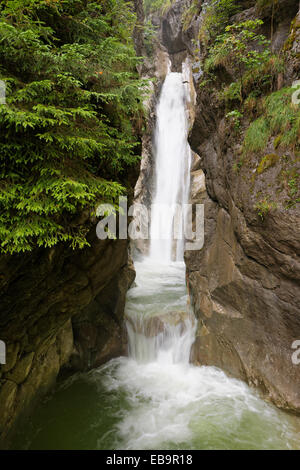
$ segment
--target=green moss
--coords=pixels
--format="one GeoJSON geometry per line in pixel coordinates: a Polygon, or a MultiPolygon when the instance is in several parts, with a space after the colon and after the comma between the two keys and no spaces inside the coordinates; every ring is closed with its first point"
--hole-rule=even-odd
{"type": "Polygon", "coordinates": [[[274,141],[274,148],[277,149],[280,145],[282,139],[282,135],[281,134],[277,136],[274,141]]]}
{"type": "Polygon", "coordinates": [[[288,51],[292,48],[295,40],[297,31],[300,27],[300,22],[299,22],[297,17],[296,17],[291,24],[290,34],[283,47],[283,51],[287,52],[288,51]]]}
{"type": "Polygon", "coordinates": [[[274,166],[279,160],[279,156],[276,154],[269,154],[265,156],[264,156],[261,161],[257,169],[257,173],[260,174],[264,172],[266,170],[274,166]]]}

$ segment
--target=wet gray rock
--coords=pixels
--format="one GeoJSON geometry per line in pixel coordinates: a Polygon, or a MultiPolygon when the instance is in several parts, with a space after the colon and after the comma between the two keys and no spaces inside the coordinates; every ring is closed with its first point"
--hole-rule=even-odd
{"type": "MultiPolygon", "coordinates": [[[[188,282],[195,313],[199,321],[196,341],[193,346],[192,359],[195,364],[214,365],[260,389],[264,396],[278,406],[300,414],[300,366],[292,363],[292,343],[300,337],[300,304],[299,283],[300,279],[299,204],[286,209],[286,202],[289,198],[288,188],[281,178],[283,172],[299,167],[292,149],[286,151],[285,159],[280,153],[274,165],[261,173],[257,172],[258,165],[264,155],[276,153],[271,139],[264,151],[247,157],[247,162],[237,171],[235,164],[240,159],[243,136],[243,126],[247,127],[248,122],[243,123],[239,134],[224,119],[225,111],[214,90],[208,88],[198,92],[195,121],[190,137],[191,148],[199,155],[201,167],[206,177],[205,214],[205,243],[203,249],[197,252],[187,252],[185,256],[188,273],[188,282]],[[278,205],[264,217],[260,217],[255,209],[259,194],[265,195],[278,205]]],[[[285,23],[291,21],[294,9],[284,9],[283,1],[279,3],[280,18],[276,15],[273,42],[274,48],[285,48],[286,66],[280,86],[289,85],[298,73],[300,64],[298,51],[299,45],[299,14],[292,24],[290,36],[285,23]]],[[[195,182],[192,188],[194,199],[197,192],[195,182]]]]}

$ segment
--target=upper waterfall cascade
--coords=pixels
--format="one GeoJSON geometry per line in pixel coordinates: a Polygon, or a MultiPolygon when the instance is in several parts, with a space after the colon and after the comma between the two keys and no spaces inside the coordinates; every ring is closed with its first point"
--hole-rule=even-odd
{"type": "Polygon", "coordinates": [[[184,240],[184,205],[188,203],[191,159],[191,150],[187,141],[188,133],[188,122],[186,104],[190,100],[189,85],[182,73],[169,73],[165,79],[157,109],[157,122],[155,136],[155,191],[152,202],[151,226],[150,235],[151,240],[150,247],[150,258],[168,263],[172,260],[183,260],[184,240]],[[176,235],[178,240],[174,241],[176,235]]]}

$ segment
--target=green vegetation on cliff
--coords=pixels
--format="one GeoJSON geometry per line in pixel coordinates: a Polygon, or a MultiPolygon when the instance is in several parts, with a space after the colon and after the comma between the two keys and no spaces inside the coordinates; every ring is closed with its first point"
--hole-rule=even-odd
{"type": "Polygon", "coordinates": [[[124,193],[125,171],[138,160],[137,137],[142,121],[142,95],[145,84],[140,81],[136,71],[137,59],[133,46],[132,35],[135,19],[130,3],[124,0],[4,0],[0,6],[0,79],[6,83],[6,104],[0,105],[1,148],[0,185],[0,251],[10,253],[30,250],[37,246],[50,247],[61,241],[67,242],[71,247],[82,247],[87,244],[86,235],[89,229],[88,219],[99,202],[115,202],[120,194],[124,193]]]}
{"type": "Polygon", "coordinates": [[[235,14],[239,12],[241,8],[237,0],[221,0],[217,1],[213,1],[204,9],[203,18],[201,25],[199,34],[201,41],[207,44],[216,38],[216,36],[224,31],[227,24],[229,24],[230,17],[235,14]]]}
{"type": "Polygon", "coordinates": [[[278,22],[282,14],[282,4],[277,0],[256,0],[247,14],[238,14],[243,8],[240,2],[233,0],[220,0],[211,2],[202,9],[199,34],[195,42],[201,44],[195,51],[195,60],[201,60],[203,73],[198,84],[199,95],[206,101],[208,93],[224,118],[226,130],[232,139],[234,157],[232,167],[235,173],[235,178],[249,182],[250,191],[255,201],[254,208],[263,220],[269,211],[294,208],[299,201],[300,113],[300,107],[296,101],[300,94],[296,90],[298,85],[293,83],[297,76],[291,74],[291,63],[296,67],[300,59],[296,48],[291,52],[297,36],[298,16],[291,20],[290,34],[282,38],[282,44],[278,48],[278,39],[274,44],[274,33],[278,31],[278,22]],[[262,192],[261,187],[268,178],[271,181],[262,192]]]}
{"type": "Polygon", "coordinates": [[[300,148],[300,113],[298,107],[293,104],[292,100],[293,88],[284,88],[271,94],[266,98],[263,99],[260,107],[262,111],[260,117],[251,123],[245,135],[244,146],[246,151],[256,151],[263,150],[272,136],[276,137],[274,144],[275,148],[290,149],[296,153],[300,148]]]}
{"type": "Polygon", "coordinates": [[[271,55],[269,48],[269,43],[263,35],[257,34],[256,30],[264,23],[260,20],[250,20],[237,24],[230,25],[225,28],[225,33],[217,36],[214,46],[210,48],[209,55],[205,62],[205,71],[210,72],[221,66],[229,68],[233,76],[239,79],[231,84],[226,90],[228,98],[239,99],[242,103],[244,95],[244,82],[248,78],[246,73],[250,71],[252,77],[254,72],[261,70],[269,60],[271,55]],[[256,49],[260,46],[260,50],[256,49]]]}

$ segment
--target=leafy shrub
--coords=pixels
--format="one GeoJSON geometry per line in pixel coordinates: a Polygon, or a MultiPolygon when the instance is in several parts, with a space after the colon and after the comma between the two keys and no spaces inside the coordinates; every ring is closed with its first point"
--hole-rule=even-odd
{"type": "Polygon", "coordinates": [[[299,190],[298,179],[299,178],[295,177],[289,180],[291,181],[288,182],[290,194],[291,194],[291,197],[293,197],[297,194],[299,190]]]}
{"type": "Polygon", "coordinates": [[[242,103],[245,89],[244,79],[247,72],[251,74],[253,70],[257,70],[265,65],[269,61],[271,53],[270,54],[269,43],[263,35],[256,33],[257,28],[264,23],[260,20],[249,20],[241,23],[230,25],[225,28],[225,33],[217,36],[214,47],[210,48],[209,55],[204,65],[205,72],[212,72],[220,66],[224,66],[231,70],[233,75],[238,77],[239,80],[234,84],[230,85],[229,91],[234,91],[235,96],[237,93],[237,86],[239,86],[239,92],[240,100],[242,103]]]}
{"type": "Polygon", "coordinates": [[[183,30],[186,31],[189,27],[194,16],[200,13],[201,4],[200,4],[199,0],[193,0],[189,8],[187,8],[184,12],[182,16],[182,20],[183,30]]]}
{"type": "Polygon", "coordinates": [[[157,33],[150,20],[146,21],[145,20],[144,29],[144,43],[147,55],[150,56],[152,55],[154,51],[154,47],[155,39],[157,33]]]}
{"type": "Polygon", "coordinates": [[[226,118],[232,120],[232,121],[234,125],[235,130],[237,130],[240,128],[241,120],[243,116],[238,110],[234,110],[226,114],[226,118]]]}
{"type": "Polygon", "coordinates": [[[277,207],[276,203],[270,201],[268,197],[265,197],[254,206],[258,214],[261,218],[263,220],[264,220],[267,214],[272,210],[276,209],[277,207]]]}

